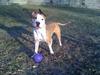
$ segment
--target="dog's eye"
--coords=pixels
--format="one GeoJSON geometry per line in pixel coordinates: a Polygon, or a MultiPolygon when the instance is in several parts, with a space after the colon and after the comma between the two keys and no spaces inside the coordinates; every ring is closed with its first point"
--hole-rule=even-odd
{"type": "Polygon", "coordinates": [[[33,19],[37,19],[37,17],[33,17],[33,19]]]}
{"type": "Polygon", "coordinates": [[[37,17],[34,17],[34,19],[37,19],[37,17]]]}
{"type": "Polygon", "coordinates": [[[45,19],[40,19],[43,20],[45,19]]]}

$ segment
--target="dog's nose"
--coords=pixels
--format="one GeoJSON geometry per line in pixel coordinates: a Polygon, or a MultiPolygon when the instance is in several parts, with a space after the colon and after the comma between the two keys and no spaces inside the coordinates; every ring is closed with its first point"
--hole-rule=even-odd
{"type": "Polygon", "coordinates": [[[36,25],[39,25],[40,23],[41,22],[36,22],[36,25]]]}
{"type": "Polygon", "coordinates": [[[39,27],[40,22],[36,22],[37,27],[39,27]]]}

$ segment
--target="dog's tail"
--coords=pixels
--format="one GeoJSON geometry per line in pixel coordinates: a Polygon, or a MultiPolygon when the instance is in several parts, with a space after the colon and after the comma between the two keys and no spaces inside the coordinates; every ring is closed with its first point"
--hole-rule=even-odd
{"type": "Polygon", "coordinates": [[[63,23],[58,23],[58,25],[64,26],[70,24],[71,22],[69,20],[69,22],[62,24],[63,23]]]}

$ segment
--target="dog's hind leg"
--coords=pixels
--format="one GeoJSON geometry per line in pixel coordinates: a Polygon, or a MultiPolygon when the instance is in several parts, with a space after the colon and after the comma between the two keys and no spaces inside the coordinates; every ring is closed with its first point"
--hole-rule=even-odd
{"type": "Polygon", "coordinates": [[[47,41],[48,46],[51,54],[54,54],[54,52],[52,48],[52,38],[50,36],[47,41]]]}
{"type": "Polygon", "coordinates": [[[61,33],[57,34],[58,42],[59,40],[59,45],[62,46],[61,38],[61,34],[59,34],[61,33]]]}
{"type": "Polygon", "coordinates": [[[61,38],[61,32],[59,27],[58,30],[55,31],[55,33],[58,39],[60,47],[61,45],[62,47],[61,38]]]}
{"type": "Polygon", "coordinates": [[[48,44],[50,51],[51,54],[54,54],[52,47],[52,40],[51,43],[48,44]]]}
{"type": "Polygon", "coordinates": [[[59,45],[62,46],[61,39],[60,37],[59,40],[59,45]]]}

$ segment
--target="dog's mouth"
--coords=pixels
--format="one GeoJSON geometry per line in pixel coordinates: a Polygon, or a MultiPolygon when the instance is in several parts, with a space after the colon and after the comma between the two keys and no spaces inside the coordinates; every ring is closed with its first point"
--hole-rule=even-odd
{"type": "Polygon", "coordinates": [[[38,23],[37,25],[36,23],[36,27],[34,28],[39,29],[40,28],[38,23]]]}
{"type": "Polygon", "coordinates": [[[36,24],[36,27],[39,27],[39,24],[36,24]]]}
{"type": "Polygon", "coordinates": [[[40,23],[38,22],[36,22],[36,26],[35,27],[36,29],[40,28],[40,23]]]}
{"type": "Polygon", "coordinates": [[[36,29],[39,29],[40,28],[38,23],[37,25],[36,23],[36,26],[32,26],[36,29]]]}

